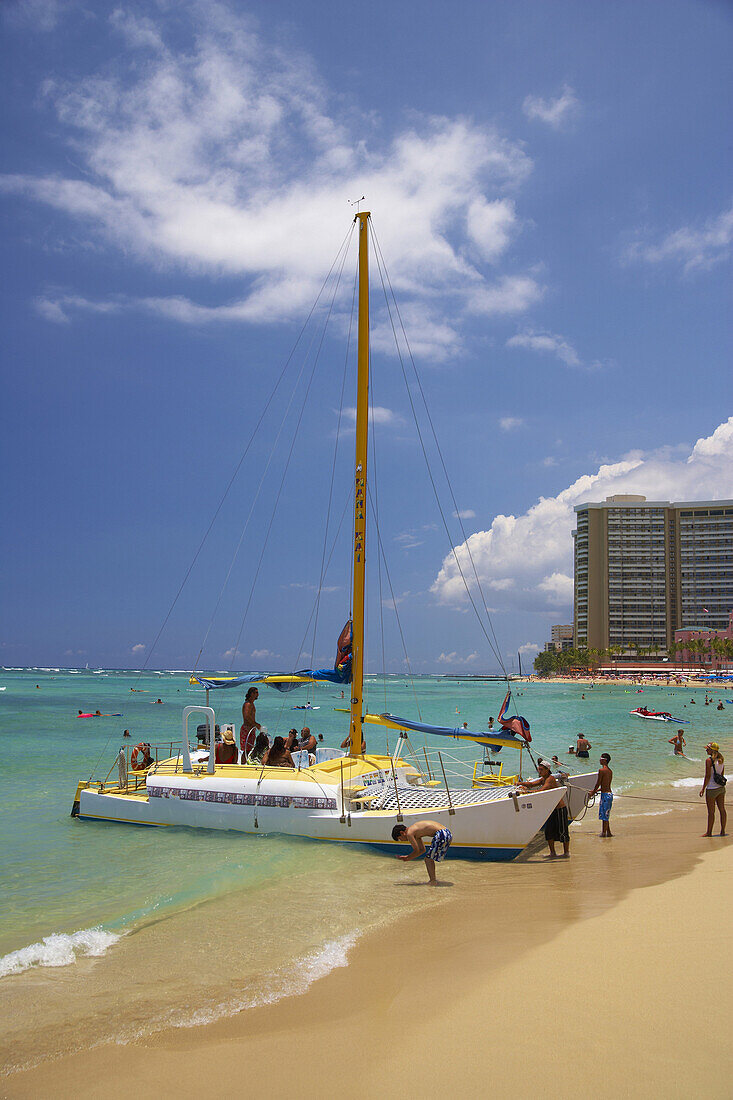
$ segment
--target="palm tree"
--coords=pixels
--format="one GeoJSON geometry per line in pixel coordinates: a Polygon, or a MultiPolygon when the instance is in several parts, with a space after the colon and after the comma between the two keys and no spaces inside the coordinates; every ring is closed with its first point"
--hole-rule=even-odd
{"type": "Polygon", "coordinates": [[[717,669],[721,666],[725,650],[725,640],[717,636],[711,639],[710,644],[711,655],[714,654],[714,662],[717,669]]]}

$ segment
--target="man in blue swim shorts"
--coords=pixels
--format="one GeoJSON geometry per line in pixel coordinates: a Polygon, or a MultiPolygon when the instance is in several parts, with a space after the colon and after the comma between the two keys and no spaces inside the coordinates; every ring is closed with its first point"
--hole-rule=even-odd
{"type": "Polygon", "coordinates": [[[600,758],[600,766],[594,789],[590,792],[590,796],[600,791],[599,819],[602,824],[601,838],[612,838],[609,821],[613,800],[613,794],[611,788],[613,773],[609,766],[611,754],[603,753],[600,758]]]}
{"type": "Polygon", "coordinates": [[[392,839],[397,842],[408,841],[413,849],[411,853],[400,855],[396,857],[404,862],[424,857],[429,880],[429,885],[436,886],[435,863],[441,861],[446,857],[452,838],[450,830],[435,822],[423,819],[407,827],[401,824],[396,825],[392,831],[392,839]],[[424,838],[431,838],[427,849],[424,843],[424,838]]]}

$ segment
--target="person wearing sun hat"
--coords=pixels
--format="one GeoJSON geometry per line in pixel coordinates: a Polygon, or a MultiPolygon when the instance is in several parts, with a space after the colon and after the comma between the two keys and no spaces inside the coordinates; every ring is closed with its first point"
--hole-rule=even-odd
{"type": "Polygon", "coordinates": [[[231,728],[227,727],[222,731],[222,742],[216,746],[216,763],[237,763],[238,757],[238,751],[234,735],[231,728]]]}
{"type": "Polygon", "coordinates": [[[703,837],[711,837],[715,819],[715,810],[717,805],[720,821],[720,836],[726,836],[727,814],[725,803],[726,778],[724,774],[724,760],[717,742],[710,742],[706,747],[705,773],[702,787],[699,793],[701,799],[705,794],[707,810],[707,830],[703,837]]]}

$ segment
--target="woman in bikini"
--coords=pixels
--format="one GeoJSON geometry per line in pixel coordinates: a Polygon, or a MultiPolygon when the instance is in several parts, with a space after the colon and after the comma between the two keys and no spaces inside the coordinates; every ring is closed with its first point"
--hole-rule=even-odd
{"type": "Polygon", "coordinates": [[[711,837],[715,819],[715,810],[717,805],[720,821],[720,836],[726,836],[727,814],[725,806],[725,794],[724,759],[721,754],[717,743],[711,742],[706,747],[707,756],[705,764],[705,774],[702,787],[699,793],[701,798],[705,794],[707,809],[707,830],[703,837],[711,837]],[[724,782],[719,782],[722,777],[724,782]]]}

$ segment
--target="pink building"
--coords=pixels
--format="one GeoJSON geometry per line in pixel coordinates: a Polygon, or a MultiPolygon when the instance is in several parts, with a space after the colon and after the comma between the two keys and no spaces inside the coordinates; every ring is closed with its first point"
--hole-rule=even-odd
{"type": "MultiPolygon", "coordinates": [[[[675,631],[675,643],[699,640],[709,642],[715,639],[733,640],[733,611],[731,611],[727,629],[707,630],[703,628],[683,629],[675,631]]],[[[733,660],[729,657],[715,653],[714,649],[703,655],[692,653],[686,648],[681,652],[677,653],[677,662],[681,662],[685,665],[702,663],[706,667],[713,669],[727,668],[733,665],[733,660]]]]}

